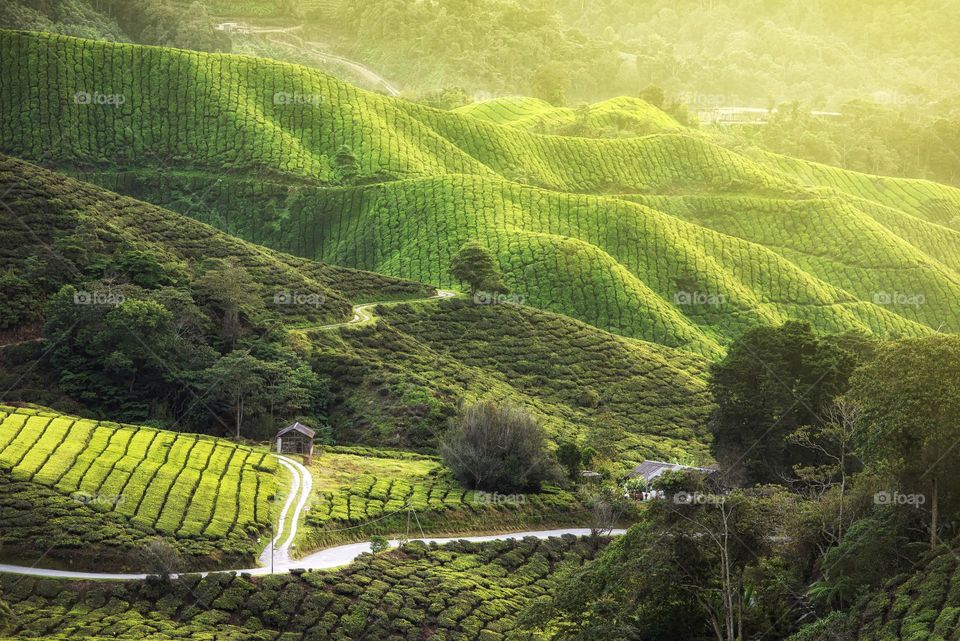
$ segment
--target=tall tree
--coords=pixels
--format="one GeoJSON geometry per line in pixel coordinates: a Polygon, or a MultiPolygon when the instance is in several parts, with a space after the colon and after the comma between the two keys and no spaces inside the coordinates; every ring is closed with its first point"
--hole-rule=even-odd
{"type": "Polygon", "coordinates": [[[941,502],[960,497],[960,476],[955,469],[960,446],[960,336],[935,335],[930,337],[904,340],[881,349],[877,357],[854,374],[850,395],[862,406],[861,429],[861,455],[868,469],[891,474],[903,487],[926,491],[930,512],[930,547],[937,545],[941,502]]]}
{"type": "Polygon", "coordinates": [[[240,440],[243,423],[249,406],[255,406],[264,388],[264,373],[269,368],[268,364],[240,350],[236,350],[219,359],[216,364],[203,373],[205,391],[214,400],[224,404],[228,407],[235,426],[235,439],[240,440]]]}
{"type": "Polygon", "coordinates": [[[789,482],[793,480],[793,467],[797,464],[811,464],[819,460],[815,451],[788,442],[787,436],[803,425],[823,425],[825,415],[836,397],[845,391],[856,360],[853,354],[839,346],[837,341],[823,339],[815,335],[810,325],[804,322],[789,322],[780,327],[760,327],[749,331],[732,345],[725,358],[711,368],[710,388],[717,406],[710,423],[714,438],[712,446],[714,455],[730,481],[744,484],[789,482]]]}

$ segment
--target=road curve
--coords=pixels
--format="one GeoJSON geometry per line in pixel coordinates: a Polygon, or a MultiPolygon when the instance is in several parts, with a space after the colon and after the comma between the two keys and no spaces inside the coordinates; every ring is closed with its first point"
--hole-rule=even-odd
{"type": "Polygon", "coordinates": [[[402,299],[398,300],[366,303],[354,306],[353,311],[354,315],[349,321],[313,327],[295,328],[298,331],[306,331],[334,329],[340,327],[368,322],[373,319],[373,314],[369,310],[379,305],[394,305],[408,303],[414,303],[440,299],[452,298],[457,296],[456,292],[444,290],[436,290],[436,295],[427,298],[407,300],[402,299]]]}
{"type": "MultiPolygon", "coordinates": [[[[291,559],[287,557],[281,564],[275,559],[273,574],[286,573],[293,569],[314,570],[331,569],[347,565],[363,553],[370,552],[369,542],[337,546],[313,553],[301,559],[291,559]]],[[[80,572],[0,564],[0,573],[8,573],[53,578],[84,580],[144,580],[147,574],[80,572]]],[[[410,539],[441,545],[460,540],[475,542],[486,542],[498,540],[511,540],[531,537],[542,539],[566,535],[585,536],[592,532],[586,528],[570,528],[566,529],[540,530],[482,536],[410,539]]],[[[232,572],[254,575],[270,575],[272,569],[268,566],[238,570],[222,570],[199,573],[202,575],[232,572]]],[[[626,530],[616,529],[608,533],[613,536],[622,535],[626,530]]],[[[396,546],[399,542],[391,539],[390,546],[396,546]]]]}

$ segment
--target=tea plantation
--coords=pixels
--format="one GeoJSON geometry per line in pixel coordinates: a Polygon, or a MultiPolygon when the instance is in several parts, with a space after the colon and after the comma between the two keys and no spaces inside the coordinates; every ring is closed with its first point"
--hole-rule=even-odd
{"type": "Polygon", "coordinates": [[[17,638],[69,639],[74,638],[255,640],[289,639],[344,641],[348,639],[466,641],[470,640],[497,641],[514,638],[517,615],[529,602],[551,590],[556,572],[580,566],[602,548],[587,541],[568,537],[540,541],[533,539],[476,544],[460,542],[438,547],[413,543],[403,550],[363,557],[340,571],[299,573],[256,578],[231,574],[193,575],[165,584],[159,581],[88,584],[0,575],[0,588],[14,609],[17,621],[12,632],[17,638]]]}
{"type": "Polygon", "coordinates": [[[544,135],[526,130],[570,117],[525,100],[499,100],[450,113],[360,90],[314,70],[267,60],[80,40],[59,36],[2,32],[3,50],[26,62],[2,67],[0,134],[6,152],[57,166],[87,179],[206,221],[245,239],[309,258],[445,287],[458,286],[448,274],[449,257],[467,240],[480,240],[494,251],[508,285],[530,305],[569,316],[616,333],[681,348],[712,358],[747,328],[802,318],[824,332],[853,330],[892,335],[920,335],[934,329],[959,330],[960,321],[948,304],[959,295],[957,231],[946,226],[960,206],[960,191],[931,183],[867,176],[764,153],[749,155],[725,148],[704,135],[671,126],[669,117],[638,101],[610,101],[589,112],[634,113],[661,133],[612,139],[544,135]]]}
{"type": "Polygon", "coordinates": [[[314,460],[311,468],[318,491],[318,497],[307,514],[303,545],[309,549],[342,541],[368,539],[371,534],[403,534],[508,531],[543,528],[550,525],[569,525],[587,517],[572,493],[555,487],[545,487],[541,492],[518,495],[499,495],[464,489],[437,458],[409,453],[358,447],[329,448],[314,460]]]}
{"type": "Polygon", "coordinates": [[[455,299],[378,307],[376,324],[307,333],[313,347],[313,366],[330,376],[336,401],[330,416],[336,432],[349,440],[393,447],[429,448],[457,411],[458,403],[490,398],[511,401],[527,408],[557,441],[572,440],[599,450],[620,469],[649,457],[699,461],[707,460],[706,422],[713,407],[706,386],[706,360],[693,354],[611,334],[558,315],[516,305],[478,305],[466,300],[455,299]]]}
{"type": "Polygon", "coordinates": [[[140,545],[150,536],[159,534],[193,556],[222,553],[238,558],[249,558],[259,550],[255,538],[271,519],[270,498],[277,492],[276,461],[268,452],[205,436],[88,420],[36,408],[0,406],[0,506],[5,516],[0,522],[0,536],[6,545],[42,552],[44,545],[57,547],[52,556],[85,555],[84,546],[100,543],[117,549],[106,551],[118,557],[140,545]],[[24,501],[36,497],[38,505],[26,511],[24,501]]]}

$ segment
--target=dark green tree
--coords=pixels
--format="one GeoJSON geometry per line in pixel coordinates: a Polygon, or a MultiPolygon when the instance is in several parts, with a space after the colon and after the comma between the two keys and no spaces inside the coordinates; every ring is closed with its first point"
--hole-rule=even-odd
{"type": "Polygon", "coordinates": [[[558,466],[547,448],[546,435],[542,428],[528,413],[518,407],[504,406],[489,401],[466,407],[461,416],[453,420],[440,445],[441,454],[458,479],[468,487],[490,491],[509,492],[538,490],[544,482],[558,479],[558,466]]]}
{"type": "Polygon", "coordinates": [[[960,446],[960,337],[939,334],[919,339],[907,339],[883,348],[875,359],[856,372],[852,380],[850,395],[861,407],[860,451],[867,469],[891,475],[903,489],[924,492],[930,511],[930,547],[935,547],[938,541],[941,504],[952,505],[960,495],[960,476],[956,467],[957,451],[960,446]]]}
{"type": "Polygon", "coordinates": [[[450,273],[460,281],[469,284],[470,294],[474,295],[479,289],[495,293],[508,291],[490,250],[477,241],[471,241],[464,244],[454,256],[451,261],[450,273]]]}
{"type": "Polygon", "coordinates": [[[846,391],[856,360],[853,354],[839,346],[835,340],[828,340],[815,335],[810,325],[804,322],[788,322],[779,327],[760,327],[749,331],[736,341],[722,360],[711,367],[710,388],[717,407],[709,423],[713,436],[712,450],[725,476],[730,482],[747,484],[792,482],[794,465],[816,465],[819,460],[815,452],[798,444],[788,442],[787,437],[801,426],[823,424],[827,412],[837,397],[846,391]]]}

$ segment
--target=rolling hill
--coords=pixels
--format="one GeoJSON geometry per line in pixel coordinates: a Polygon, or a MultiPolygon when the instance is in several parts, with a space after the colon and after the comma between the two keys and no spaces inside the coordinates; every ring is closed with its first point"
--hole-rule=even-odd
{"type": "Polygon", "coordinates": [[[266,60],[88,41],[30,33],[3,32],[3,51],[26,63],[3,66],[0,128],[4,150],[209,222],[246,239],[309,258],[447,287],[456,285],[446,272],[450,257],[465,240],[477,239],[494,249],[510,287],[529,305],[564,314],[610,331],[715,357],[730,340],[752,326],[806,318],[820,331],[858,330],[889,335],[919,335],[938,328],[957,331],[960,321],[948,303],[960,295],[957,249],[960,233],[942,224],[960,208],[960,191],[927,182],[876,178],[767,154],[748,157],[684,130],[621,139],[590,139],[538,134],[492,121],[509,117],[445,112],[359,90],[316,71],[266,60]],[[825,239],[815,252],[798,250],[797,239],[825,239]],[[123,105],[103,102],[122,94],[123,105]]]}
{"type": "MultiPolygon", "coordinates": [[[[611,334],[568,317],[522,305],[480,305],[461,299],[403,302],[430,295],[425,286],[372,273],[317,263],[243,242],[186,217],[8,157],[0,159],[0,188],[13,196],[15,210],[0,209],[2,236],[0,268],[22,276],[28,286],[22,310],[42,322],[45,298],[63,283],[82,283],[87,263],[100,271],[128,250],[148,251],[188,272],[200,261],[214,257],[244,265],[268,305],[277,291],[325,292],[324,305],[280,309],[277,319],[313,369],[329,381],[332,399],[328,418],[338,441],[430,450],[461,403],[490,398],[515,402],[531,410],[556,440],[575,440],[599,450],[619,467],[653,456],[702,461],[706,458],[706,421],[712,407],[706,388],[706,360],[690,352],[611,334]],[[327,325],[350,319],[351,302],[388,301],[372,310],[377,322],[331,328],[327,325]],[[52,257],[40,277],[31,262],[43,256],[52,257]],[[76,264],[68,257],[84,257],[76,264]]],[[[6,397],[75,408],[36,362],[46,363],[43,342],[0,349],[6,397]]]]}

